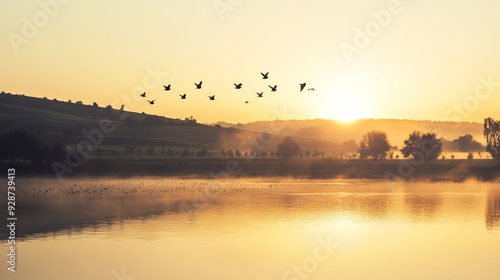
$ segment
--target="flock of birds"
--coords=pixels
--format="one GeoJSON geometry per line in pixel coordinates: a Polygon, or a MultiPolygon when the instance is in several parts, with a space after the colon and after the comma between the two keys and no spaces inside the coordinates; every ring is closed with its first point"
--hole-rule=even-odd
{"type": "MultiPolygon", "coordinates": [[[[90,199],[94,198],[99,199],[117,197],[123,198],[128,197],[139,197],[144,195],[154,197],[159,197],[163,194],[167,195],[178,194],[192,194],[196,195],[203,194],[209,194],[214,195],[218,193],[227,194],[246,192],[262,192],[277,191],[279,186],[284,184],[261,182],[223,182],[201,181],[190,181],[178,180],[168,181],[151,179],[153,180],[110,180],[106,181],[100,180],[78,180],[74,181],[70,184],[62,184],[52,183],[32,186],[20,187],[16,191],[19,196],[34,197],[48,197],[73,196],[90,199]]],[[[1,194],[5,194],[2,190],[1,194]]]]}
{"type": "MultiPolygon", "coordinates": [[[[235,88],[233,89],[242,89],[243,84],[241,83],[233,83],[235,88]]],[[[266,80],[269,79],[269,72],[265,73],[261,72],[262,78],[266,80]]],[[[272,85],[268,85],[268,86],[271,90],[271,92],[276,92],[278,86],[276,85],[270,86],[272,85]]],[[[196,89],[202,89],[202,85],[203,81],[198,82],[200,83],[194,83],[196,87],[196,89]]],[[[306,83],[301,83],[299,84],[300,90],[301,93],[306,87],[306,83]]],[[[171,89],[171,84],[167,84],[169,85],[163,85],[164,89],[164,91],[170,91],[171,89]]],[[[180,98],[184,100],[187,99],[187,94],[179,94],[180,98]]],[[[264,93],[265,92],[256,92],[258,98],[262,98],[264,93]]],[[[211,102],[212,101],[215,100],[215,95],[210,95],[212,96],[207,96],[211,102]]],[[[152,105],[156,104],[155,103],[156,99],[152,100],[146,100],[152,105]]],[[[315,89],[313,88],[308,88],[307,91],[315,91],[315,89]]],[[[146,92],[144,92],[139,96],[146,97],[146,92]]],[[[244,103],[248,104],[250,100],[245,100],[244,103]]]]}

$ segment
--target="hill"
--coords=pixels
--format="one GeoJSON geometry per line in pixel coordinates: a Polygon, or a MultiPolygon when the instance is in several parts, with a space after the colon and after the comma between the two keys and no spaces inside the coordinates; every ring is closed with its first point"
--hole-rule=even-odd
{"type": "Polygon", "coordinates": [[[96,104],[91,105],[10,94],[3,92],[0,96],[0,133],[22,129],[48,142],[55,142],[75,148],[79,142],[86,139],[83,131],[91,131],[99,128],[99,123],[103,120],[109,121],[114,127],[112,133],[106,133],[98,147],[90,156],[98,157],[105,156],[127,156],[166,155],[173,156],[205,154],[215,156],[225,156],[222,150],[239,150],[242,155],[255,153],[264,155],[274,153],[278,144],[287,136],[293,137],[304,153],[308,150],[317,154],[331,156],[355,152],[357,147],[342,145],[347,141],[354,140],[357,144],[364,133],[374,129],[387,132],[391,145],[401,147],[405,138],[414,130],[435,132],[438,136],[450,141],[466,134],[471,134],[478,142],[484,142],[481,124],[466,122],[459,123],[455,122],[373,119],[358,120],[350,123],[322,119],[308,120],[286,120],[262,121],[244,124],[221,123],[213,125],[200,124],[193,118],[184,120],[140,113],[136,113],[108,107],[100,107],[96,104]]]}
{"type": "MultiPolygon", "coordinates": [[[[320,178],[344,177],[361,178],[383,178],[386,171],[396,172],[402,163],[398,160],[387,160],[379,163],[369,160],[351,160],[352,153],[357,151],[355,146],[342,145],[342,141],[359,140],[364,132],[376,129],[386,131],[392,144],[400,146],[404,138],[413,130],[431,131],[450,140],[466,134],[471,134],[481,142],[482,126],[476,123],[431,122],[402,120],[360,120],[348,124],[329,120],[295,120],[265,121],[246,124],[219,124],[211,125],[199,124],[193,117],[184,120],[127,111],[105,107],[38,98],[2,93],[0,97],[0,133],[21,129],[48,143],[62,143],[68,152],[89,149],[84,161],[71,165],[71,171],[63,176],[114,176],[151,175],[174,176],[190,176],[194,175],[211,176],[229,168],[229,164],[237,163],[241,176],[288,176],[320,178]],[[277,158],[277,145],[290,135],[302,148],[299,157],[289,159],[277,158]],[[336,159],[326,158],[322,156],[331,156],[336,159]],[[73,166],[78,166],[74,173],[73,166]]],[[[410,178],[421,178],[441,179],[474,177],[483,180],[495,180],[499,171],[494,161],[478,153],[481,160],[469,161],[447,159],[427,164],[415,172],[410,178]]],[[[51,166],[34,167],[25,165],[18,165],[21,174],[55,174],[51,166]]],[[[13,163],[1,163],[5,168],[13,163]]]]}
{"type": "MultiPolygon", "coordinates": [[[[189,148],[188,155],[195,155],[199,152],[222,156],[221,150],[240,150],[241,154],[254,152],[259,153],[270,153],[276,150],[277,144],[283,140],[284,136],[241,129],[225,128],[218,125],[212,126],[197,123],[193,118],[184,120],[114,109],[109,106],[105,107],[100,107],[96,104],[91,105],[18,95],[1,92],[0,97],[0,133],[4,133],[14,130],[21,129],[48,142],[55,142],[75,148],[77,144],[86,139],[84,131],[89,132],[99,128],[100,122],[106,119],[114,128],[111,133],[104,133],[102,142],[90,156],[123,156],[168,155],[179,156],[189,148]]],[[[304,150],[330,151],[343,148],[328,141],[322,141],[300,137],[295,138],[304,150]]]]}

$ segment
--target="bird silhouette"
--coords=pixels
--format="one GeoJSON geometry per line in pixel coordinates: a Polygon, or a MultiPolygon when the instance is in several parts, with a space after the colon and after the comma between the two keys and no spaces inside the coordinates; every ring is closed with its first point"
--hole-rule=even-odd
{"type": "Polygon", "coordinates": [[[261,74],[263,77],[263,79],[268,79],[268,76],[269,72],[268,72],[265,74],[261,72],[261,74]]]}
{"type": "Polygon", "coordinates": [[[308,91],[315,91],[315,88],[309,88],[308,91]]]}
{"type": "Polygon", "coordinates": [[[164,90],[167,91],[171,90],[171,85],[170,84],[167,86],[164,85],[164,90]]]}
{"type": "Polygon", "coordinates": [[[186,99],[186,94],[182,94],[184,95],[178,95],[182,98],[180,99],[186,99]]]}
{"type": "Polygon", "coordinates": [[[152,105],[154,105],[155,100],[149,101],[150,100],[146,100],[152,105]]]}
{"type": "Polygon", "coordinates": [[[198,83],[193,83],[195,84],[197,89],[201,89],[202,83],[202,81],[201,81],[197,84],[198,83]]]}
{"type": "Polygon", "coordinates": [[[263,92],[260,93],[256,92],[256,93],[258,96],[259,97],[263,97],[263,92]]]}
{"type": "Polygon", "coordinates": [[[271,89],[272,92],[275,92],[277,89],[277,85],[273,86],[268,85],[271,89]]]}
{"type": "Polygon", "coordinates": [[[306,84],[307,83],[300,83],[300,91],[301,93],[304,88],[305,88],[306,84]]]}
{"type": "Polygon", "coordinates": [[[215,100],[215,95],[211,96],[208,96],[210,100],[215,100]]]}
{"type": "Polygon", "coordinates": [[[146,97],[146,92],[143,92],[144,93],[140,95],[143,97],[146,97]]]}
{"type": "Polygon", "coordinates": [[[234,82],[235,88],[236,89],[241,89],[242,87],[242,83],[237,84],[235,83],[234,82]]]}
{"type": "Polygon", "coordinates": [[[243,103],[248,104],[249,102],[249,100],[247,100],[243,103]]]}

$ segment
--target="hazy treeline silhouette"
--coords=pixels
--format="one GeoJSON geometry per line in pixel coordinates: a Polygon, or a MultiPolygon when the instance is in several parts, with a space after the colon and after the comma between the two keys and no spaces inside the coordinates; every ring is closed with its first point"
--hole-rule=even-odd
{"type": "Polygon", "coordinates": [[[413,130],[422,131],[439,132],[439,137],[451,141],[467,134],[471,135],[482,143],[483,138],[482,127],[481,123],[463,122],[453,122],[410,120],[382,119],[365,119],[357,120],[347,123],[334,120],[316,119],[312,120],[285,120],[263,121],[252,122],[244,124],[234,124],[222,122],[217,123],[225,127],[233,127],[253,131],[261,131],[270,127],[281,127],[280,135],[313,139],[323,141],[333,141],[339,143],[352,140],[358,141],[361,135],[376,128],[377,130],[386,132],[390,143],[402,143],[413,130]]]}
{"type": "Polygon", "coordinates": [[[66,150],[61,144],[55,143],[50,144],[42,142],[36,137],[21,130],[17,130],[0,135],[0,156],[0,160],[4,165],[12,167],[30,167],[26,170],[37,171],[41,171],[45,169],[42,167],[49,167],[53,161],[61,161],[65,159],[66,155],[66,150]]]}
{"type": "Polygon", "coordinates": [[[443,144],[443,150],[461,152],[472,152],[485,151],[485,147],[479,142],[471,135],[467,134],[451,141],[448,141],[444,139],[440,139],[443,144]]]}

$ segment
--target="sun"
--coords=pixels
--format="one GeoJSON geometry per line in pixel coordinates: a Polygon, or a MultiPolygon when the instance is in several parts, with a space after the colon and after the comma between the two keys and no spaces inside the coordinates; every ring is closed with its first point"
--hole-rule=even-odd
{"type": "Polygon", "coordinates": [[[337,82],[330,88],[323,101],[323,117],[327,119],[332,119],[344,122],[350,122],[354,120],[369,117],[369,109],[367,105],[368,88],[362,82],[355,78],[351,77],[347,77],[337,82]]]}
{"type": "Polygon", "coordinates": [[[342,95],[337,97],[331,105],[329,112],[325,112],[326,114],[325,118],[338,120],[344,122],[349,122],[363,117],[362,111],[358,108],[359,106],[357,98],[353,96],[347,95],[342,95]]]}

